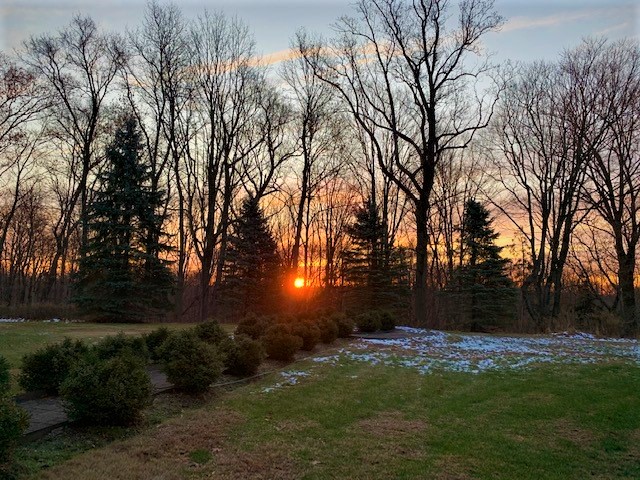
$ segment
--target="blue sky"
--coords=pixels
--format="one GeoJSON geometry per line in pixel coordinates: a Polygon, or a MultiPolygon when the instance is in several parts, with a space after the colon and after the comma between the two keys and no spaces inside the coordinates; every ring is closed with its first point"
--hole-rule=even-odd
{"type": "MultiPolygon", "coordinates": [[[[496,8],[507,21],[502,31],[486,37],[486,45],[490,51],[495,52],[498,60],[512,59],[525,61],[556,58],[563,49],[576,45],[584,36],[603,35],[613,39],[638,35],[640,26],[640,4],[630,0],[564,0],[554,1],[496,0],[496,8]]],[[[285,50],[297,28],[305,27],[313,31],[330,34],[330,25],[341,15],[349,14],[351,1],[323,0],[175,0],[187,18],[193,18],[205,8],[237,15],[249,25],[255,35],[258,53],[266,54],[285,50]]],[[[0,50],[11,51],[30,35],[54,31],[64,26],[75,13],[88,14],[106,29],[119,31],[139,25],[146,0],[0,0],[0,50]]]]}

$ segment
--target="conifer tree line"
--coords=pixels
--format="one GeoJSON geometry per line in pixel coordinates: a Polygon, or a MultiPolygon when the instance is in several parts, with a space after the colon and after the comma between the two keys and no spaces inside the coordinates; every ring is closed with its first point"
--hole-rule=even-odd
{"type": "Polygon", "coordinates": [[[358,309],[387,308],[422,326],[533,331],[575,328],[611,334],[636,335],[640,313],[636,301],[638,246],[640,239],[640,48],[637,40],[585,39],[568,48],[554,61],[496,66],[480,46],[505,22],[490,0],[358,0],[350,16],[335,21],[332,38],[301,30],[292,38],[289,58],[274,65],[261,57],[248,24],[220,13],[203,11],[195,18],[187,18],[175,4],[150,1],[140,24],[122,33],[104,31],[94,19],[76,15],[62,30],[28,38],[16,54],[0,55],[0,308],[37,304],[74,304],[98,317],[124,321],[145,318],[202,319],[291,308],[293,278],[305,279],[306,308],[358,309]]]}

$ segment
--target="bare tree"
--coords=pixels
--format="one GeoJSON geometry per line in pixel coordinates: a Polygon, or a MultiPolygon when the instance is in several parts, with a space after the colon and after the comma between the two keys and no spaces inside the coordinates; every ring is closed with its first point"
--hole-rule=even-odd
{"type": "Polygon", "coordinates": [[[206,12],[196,23],[191,31],[190,42],[193,53],[194,93],[195,109],[198,116],[197,143],[191,142],[188,153],[187,190],[187,208],[192,239],[200,268],[200,318],[204,319],[208,315],[210,284],[213,276],[216,287],[221,285],[231,222],[234,196],[241,184],[239,173],[243,160],[254,152],[264,139],[251,136],[251,124],[259,117],[261,86],[264,80],[262,72],[253,64],[254,42],[246,25],[237,19],[229,19],[220,13],[212,14],[206,12]]]}
{"type": "Polygon", "coordinates": [[[92,18],[75,16],[69,26],[54,35],[33,36],[25,43],[24,60],[39,78],[46,99],[50,107],[51,134],[60,138],[67,147],[63,153],[73,170],[67,173],[78,176],[69,197],[55,233],[58,247],[51,266],[50,277],[56,278],[60,261],[68,247],[69,235],[77,221],[75,208],[78,204],[81,229],[81,245],[87,244],[87,225],[86,212],[88,200],[90,175],[100,160],[97,142],[106,99],[123,58],[121,51],[111,37],[100,32],[92,18]]]}
{"type": "Polygon", "coordinates": [[[380,163],[381,170],[394,181],[412,203],[416,229],[416,262],[414,312],[419,322],[427,323],[427,252],[429,241],[428,223],[432,192],[437,166],[446,151],[465,148],[478,130],[487,126],[494,104],[471,94],[468,87],[488,72],[488,65],[479,57],[481,37],[500,26],[501,18],[496,14],[491,0],[468,0],[460,2],[457,23],[450,18],[449,2],[434,0],[360,0],[356,6],[359,18],[343,18],[336,27],[340,37],[328,47],[299,36],[299,41],[306,60],[313,68],[315,74],[339,93],[360,126],[365,129],[373,125],[391,133],[395,142],[393,156],[395,170],[390,170],[385,162],[380,163]]]}
{"type": "Polygon", "coordinates": [[[617,265],[617,286],[619,294],[619,307],[623,320],[622,335],[633,336],[639,331],[635,295],[636,264],[640,239],[640,50],[638,42],[626,41],[610,44],[600,41],[589,41],[581,47],[589,53],[587,58],[592,64],[594,70],[590,84],[599,91],[598,103],[591,106],[595,115],[604,123],[606,130],[606,139],[588,164],[589,187],[585,191],[586,201],[597,211],[608,226],[607,230],[615,250],[617,265]]]}

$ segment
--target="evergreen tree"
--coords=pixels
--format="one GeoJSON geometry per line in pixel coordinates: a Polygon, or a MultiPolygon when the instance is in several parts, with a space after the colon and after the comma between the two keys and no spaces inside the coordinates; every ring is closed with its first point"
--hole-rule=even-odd
{"type": "Polygon", "coordinates": [[[282,288],[282,277],[283,271],[281,259],[277,251],[277,245],[271,233],[264,215],[256,199],[249,198],[243,202],[239,216],[234,224],[234,232],[230,239],[225,268],[226,272],[224,290],[235,315],[243,316],[250,312],[261,313],[273,312],[278,306],[282,288]]]}
{"type": "Polygon", "coordinates": [[[454,276],[454,287],[459,295],[456,299],[466,309],[469,321],[469,326],[473,329],[481,329],[485,325],[498,326],[515,314],[515,289],[513,283],[506,273],[509,260],[501,257],[502,248],[495,243],[499,235],[494,231],[488,210],[477,201],[471,199],[466,202],[461,234],[462,264],[454,276]]]}
{"type": "Polygon", "coordinates": [[[347,227],[346,231],[352,241],[352,248],[343,252],[343,266],[345,279],[352,287],[353,302],[360,307],[369,309],[403,307],[408,299],[408,268],[404,253],[401,249],[395,248],[388,243],[386,230],[380,218],[375,202],[368,200],[355,211],[355,222],[347,227]]]}
{"type": "Polygon", "coordinates": [[[170,307],[170,297],[173,285],[173,277],[166,261],[160,256],[170,248],[160,240],[166,236],[162,231],[163,217],[157,213],[161,208],[164,192],[149,189],[149,169],[141,160],[140,152],[142,147],[136,119],[132,116],[124,116],[118,124],[113,140],[106,149],[106,163],[104,171],[99,174],[96,184],[97,188],[88,209],[89,238],[80,261],[75,291],[75,301],[82,310],[96,316],[99,320],[120,321],[138,321],[147,316],[156,316],[170,307]]]}

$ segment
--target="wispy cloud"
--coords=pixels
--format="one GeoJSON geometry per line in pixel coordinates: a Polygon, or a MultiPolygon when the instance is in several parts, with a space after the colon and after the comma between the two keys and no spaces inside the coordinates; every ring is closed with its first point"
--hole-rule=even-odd
{"type": "Polygon", "coordinates": [[[596,35],[601,36],[603,36],[612,32],[613,32],[625,29],[631,26],[633,22],[629,21],[625,21],[625,22],[620,23],[603,29],[597,32],[596,31],[596,35]]]}
{"type": "Polygon", "coordinates": [[[502,32],[508,32],[527,29],[557,26],[578,21],[587,18],[593,18],[603,13],[603,9],[595,9],[593,10],[585,10],[572,13],[562,13],[541,17],[515,17],[506,22],[501,29],[502,32]]]}

